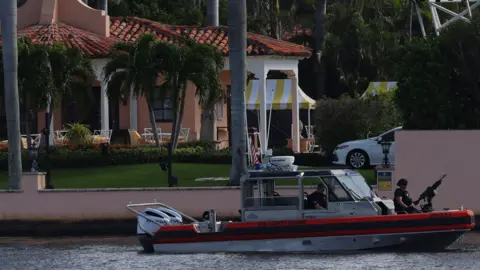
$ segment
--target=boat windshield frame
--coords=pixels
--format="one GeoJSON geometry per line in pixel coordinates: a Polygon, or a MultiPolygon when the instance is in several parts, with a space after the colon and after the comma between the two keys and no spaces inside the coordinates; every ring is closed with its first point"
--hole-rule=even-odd
{"type": "Polygon", "coordinates": [[[372,200],[376,197],[374,193],[361,175],[357,173],[353,174],[336,175],[337,179],[344,185],[346,189],[356,197],[361,200],[364,199],[372,200]]]}

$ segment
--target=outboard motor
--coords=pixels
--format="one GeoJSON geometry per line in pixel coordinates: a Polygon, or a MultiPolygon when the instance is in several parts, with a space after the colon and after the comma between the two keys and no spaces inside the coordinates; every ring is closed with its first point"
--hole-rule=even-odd
{"type": "Polygon", "coordinates": [[[146,234],[148,233],[153,234],[157,232],[162,226],[169,225],[182,224],[183,220],[182,216],[177,212],[173,210],[163,207],[155,208],[146,208],[139,212],[140,214],[137,215],[137,234],[146,234]]]}

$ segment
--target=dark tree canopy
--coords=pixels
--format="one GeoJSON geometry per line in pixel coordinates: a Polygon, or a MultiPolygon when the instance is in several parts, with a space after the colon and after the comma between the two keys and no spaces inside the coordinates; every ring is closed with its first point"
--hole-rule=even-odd
{"type": "Polygon", "coordinates": [[[431,37],[426,40],[417,40],[405,46],[400,50],[397,71],[399,86],[395,96],[396,102],[403,115],[406,129],[480,129],[480,77],[478,72],[480,68],[480,21],[475,16],[472,24],[459,21],[442,30],[440,37],[431,37]]]}

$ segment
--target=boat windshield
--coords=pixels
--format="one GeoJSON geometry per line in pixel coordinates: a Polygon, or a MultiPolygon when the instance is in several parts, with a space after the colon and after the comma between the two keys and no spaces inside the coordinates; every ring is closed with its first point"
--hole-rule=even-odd
{"type": "Polygon", "coordinates": [[[373,192],[365,181],[363,177],[359,175],[344,175],[342,176],[337,176],[337,177],[342,184],[344,184],[355,197],[366,198],[373,198],[374,196],[373,192]]]}

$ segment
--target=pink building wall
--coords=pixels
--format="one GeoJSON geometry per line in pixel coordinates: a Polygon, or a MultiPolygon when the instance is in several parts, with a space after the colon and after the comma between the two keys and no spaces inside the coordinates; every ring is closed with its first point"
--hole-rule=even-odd
{"type": "MultiPolygon", "coordinates": [[[[409,182],[408,189],[414,200],[429,186],[439,179],[444,174],[448,174],[439,188],[438,193],[433,202],[436,209],[449,208],[453,209],[462,205],[467,208],[480,213],[480,198],[479,193],[480,183],[478,158],[480,151],[480,130],[436,130],[432,131],[398,131],[395,135],[396,144],[394,182],[394,190],[398,180],[405,177],[409,182]]],[[[393,191],[383,191],[378,195],[393,198],[393,191]]]]}
{"type": "MultiPolygon", "coordinates": [[[[126,189],[98,189],[68,190],[44,190],[45,184],[44,173],[25,173],[22,178],[22,192],[12,192],[0,190],[0,215],[3,220],[65,220],[63,221],[122,219],[135,218],[135,214],[126,209],[128,203],[151,203],[155,200],[169,205],[193,217],[200,217],[205,210],[216,209],[219,217],[234,217],[239,216],[240,202],[240,189],[236,187],[208,187],[186,188],[148,188],[126,189]]],[[[298,188],[284,187],[277,187],[278,192],[285,195],[298,195],[298,188]]]]}

